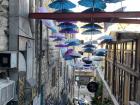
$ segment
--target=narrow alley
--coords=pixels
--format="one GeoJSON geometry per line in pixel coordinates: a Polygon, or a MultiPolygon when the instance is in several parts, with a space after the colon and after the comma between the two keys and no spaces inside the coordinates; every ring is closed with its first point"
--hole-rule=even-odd
{"type": "Polygon", "coordinates": [[[140,105],[140,5],[140,0],[0,0],[0,105],[140,105]]]}

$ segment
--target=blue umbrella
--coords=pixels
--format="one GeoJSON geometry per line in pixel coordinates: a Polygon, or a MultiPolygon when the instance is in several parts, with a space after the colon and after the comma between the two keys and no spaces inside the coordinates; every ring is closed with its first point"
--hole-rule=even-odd
{"type": "Polygon", "coordinates": [[[88,41],[84,43],[85,45],[88,44],[98,44],[97,40],[91,40],[93,41],[88,41]]]}
{"type": "Polygon", "coordinates": [[[65,43],[69,43],[74,42],[80,43],[80,40],[78,39],[69,39],[65,41],[65,43]]]}
{"type": "Polygon", "coordinates": [[[107,50],[102,48],[101,49],[97,49],[95,55],[98,56],[105,56],[107,52],[107,50]]]}
{"type": "Polygon", "coordinates": [[[96,48],[96,46],[91,44],[87,44],[82,47],[86,48],[96,48]]]}
{"type": "Polygon", "coordinates": [[[84,13],[88,13],[99,12],[103,12],[103,10],[99,8],[91,8],[87,9],[81,12],[84,13]]]}
{"type": "Polygon", "coordinates": [[[93,53],[94,49],[90,48],[86,48],[85,47],[84,52],[90,53],[93,53]]]}
{"type": "Polygon", "coordinates": [[[61,30],[58,32],[63,33],[74,34],[78,33],[78,31],[72,28],[65,28],[61,30]]]}
{"type": "Polygon", "coordinates": [[[89,29],[84,31],[83,30],[82,34],[86,35],[90,35],[99,34],[102,32],[99,30],[93,29],[89,29]]]}
{"type": "Polygon", "coordinates": [[[106,35],[102,36],[96,40],[100,40],[100,44],[105,43],[111,42],[113,39],[111,38],[113,37],[109,35],[106,35]]]}
{"type": "Polygon", "coordinates": [[[73,57],[69,55],[65,55],[64,58],[66,60],[70,60],[75,59],[73,57]]]}
{"type": "Polygon", "coordinates": [[[48,5],[50,8],[59,9],[59,10],[68,9],[75,8],[77,6],[75,4],[70,1],[66,0],[57,0],[48,5]]]}
{"type": "Polygon", "coordinates": [[[52,41],[61,41],[65,39],[62,38],[57,38],[52,41]]]}
{"type": "Polygon", "coordinates": [[[76,58],[80,58],[81,56],[81,54],[77,52],[74,51],[68,55],[72,56],[70,57],[76,58]]]}
{"type": "Polygon", "coordinates": [[[82,61],[87,64],[91,64],[92,62],[92,61],[89,57],[86,57],[82,58],[82,61]]]}
{"type": "Polygon", "coordinates": [[[104,3],[102,0],[82,0],[78,2],[80,5],[87,7],[97,8],[101,9],[105,9],[106,7],[105,1],[104,3]]]}
{"type": "Polygon", "coordinates": [[[94,23],[89,23],[84,25],[80,28],[86,28],[89,29],[87,28],[92,29],[101,29],[103,28],[99,25],[94,23]]]}
{"type": "Polygon", "coordinates": [[[71,46],[77,46],[81,44],[77,42],[76,42],[70,42],[66,45],[71,46]]]}
{"type": "Polygon", "coordinates": [[[63,9],[59,10],[56,10],[55,13],[73,13],[73,11],[68,9],[63,9]]]}
{"type": "Polygon", "coordinates": [[[112,39],[112,36],[110,35],[105,35],[100,37],[96,40],[99,40],[108,39],[112,39]]]}
{"type": "Polygon", "coordinates": [[[104,0],[104,2],[109,3],[115,3],[125,1],[123,0],[104,0]]]}
{"type": "Polygon", "coordinates": [[[93,65],[89,64],[85,64],[82,66],[87,67],[91,67],[93,65]]]}
{"type": "Polygon", "coordinates": [[[74,24],[69,22],[62,22],[64,23],[60,23],[58,26],[62,28],[78,28],[77,25],[74,24]]]}

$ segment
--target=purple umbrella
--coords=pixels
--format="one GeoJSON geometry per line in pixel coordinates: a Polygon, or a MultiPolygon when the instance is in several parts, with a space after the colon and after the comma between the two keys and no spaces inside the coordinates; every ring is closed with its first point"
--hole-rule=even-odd
{"type": "Polygon", "coordinates": [[[55,47],[68,47],[68,45],[64,44],[59,44],[55,45],[55,47]]]}
{"type": "Polygon", "coordinates": [[[73,49],[68,49],[65,53],[65,55],[70,55],[73,51],[73,49]]]}

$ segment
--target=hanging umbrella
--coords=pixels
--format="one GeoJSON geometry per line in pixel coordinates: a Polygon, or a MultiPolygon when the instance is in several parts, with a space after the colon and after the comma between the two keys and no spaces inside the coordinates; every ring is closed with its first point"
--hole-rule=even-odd
{"type": "Polygon", "coordinates": [[[93,53],[94,49],[90,48],[86,48],[85,47],[84,52],[89,53],[93,53]]]}
{"type": "Polygon", "coordinates": [[[75,4],[70,1],[66,0],[57,0],[48,5],[50,8],[59,9],[60,10],[64,9],[68,9],[75,8],[77,6],[75,4]]]}
{"type": "Polygon", "coordinates": [[[53,40],[54,41],[61,41],[65,39],[63,38],[59,38],[59,37],[53,40]]]}
{"type": "Polygon", "coordinates": [[[97,40],[110,39],[112,39],[112,36],[108,35],[104,35],[104,36],[99,37],[97,40]]]}
{"type": "Polygon", "coordinates": [[[88,13],[99,12],[103,12],[103,10],[99,8],[91,8],[87,9],[81,12],[84,13],[88,13]]]}
{"type": "Polygon", "coordinates": [[[82,32],[82,34],[88,35],[99,34],[102,32],[99,30],[93,29],[89,29],[87,30],[82,32]]]}
{"type": "Polygon", "coordinates": [[[80,58],[81,56],[82,55],[77,52],[73,51],[71,54],[70,52],[70,56],[74,58],[80,58]]]}
{"type": "Polygon", "coordinates": [[[83,6],[88,7],[97,8],[101,9],[105,9],[106,7],[105,1],[104,3],[102,0],[80,0],[78,3],[83,6]]]}
{"type": "Polygon", "coordinates": [[[80,40],[78,39],[69,39],[65,41],[65,43],[69,43],[74,42],[80,43],[80,40]]]}
{"type": "Polygon", "coordinates": [[[87,28],[92,29],[102,29],[102,27],[100,25],[92,23],[88,23],[90,24],[86,24],[81,27],[82,28],[86,28],[89,29],[87,28]]]}
{"type": "Polygon", "coordinates": [[[73,58],[74,57],[67,55],[69,56],[64,56],[64,59],[67,60],[72,60],[73,58]]]}
{"type": "Polygon", "coordinates": [[[54,46],[57,47],[61,47],[59,48],[64,47],[68,47],[68,45],[64,44],[58,44],[54,46]]]}
{"type": "Polygon", "coordinates": [[[103,49],[97,49],[95,55],[98,56],[105,56],[107,52],[107,50],[102,48],[103,49]]]}
{"type": "Polygon", "coordinates": [[[93,65],[89,64],[85,64],[82,66],[87,67],[91,67],[93,65]]]}
{"type": "Polygon", "coordinates": [[[48,37],[52,38],[65,38],[65,36],[61,33],[54,33],[50,36],[48,37]]]}
{"type": "Polygon", "coordinates": [[[125,1],[123,0],[104,0],[104,2],[109,3],[115,3],[125,1]]]}
{"type": "Polygon", "coordinates": [[[82,58],[82,61],[87,64],[91,64],[92,62],[92,61],[89,57],[86,57],[82,58]]]}
{"type": "Polygon", "coordinates": [[[75,50],[72,49],[68,49],[65,53],[64,55],[69,55],[75,50]]]}
{"type": "Polygon", "coordinates": [[[64,9],[60,10],[56,10],[55,13],[73,13],[73,11],[68,9],[64,9]]]}
{"type": "Polygon", "coordinates": [[[84,43],[85,45],[88,44],[98,44],[97,40],[91,40],[93,41],[88,41],[84,43]]]}
{"type": "Polygon", "coordinates": [[[63,33],[73,34],[78,33],[78,31],[73,29],[74,28],[65,28],[63,29],[58,32],[63,33]]]}
{"type": "Polygon", "coordinates": [[[91,44],[87,44],[82,47],[84,48],[96,48],[96,46],[91,44]]]}
{"type": "Polygon", "coordinates": [[[78,28],[77,25],[74,24],[69,22],[62,22],[64,23],[60,23],[58,26],[62,28],[78,28]]]}
{"type": "Polygon", "coordinates": [[[52,38],[65,38],[65,36],[56,36],[51,35],[51,36],[48,37],[52,38]]]}
{"type": "Polygon", "coordinates": [[[105,43],[111,42],[113,39],[111,38],[113,37],[109,35],[105,35],[100,37],[96,40],[99,40],[100,42],[100,44],[105,43]]]}
{"type": "Polygon", "coordinates": [[[103,57],[98,56],[94,56],[93,61],[103,61],[103,57]]]}
{"type": "Polygon", "coordinates": [[[77,46],[81,44],[77,42],[76,42],[70,42],[66,45],[71,46],[77,46]]]}

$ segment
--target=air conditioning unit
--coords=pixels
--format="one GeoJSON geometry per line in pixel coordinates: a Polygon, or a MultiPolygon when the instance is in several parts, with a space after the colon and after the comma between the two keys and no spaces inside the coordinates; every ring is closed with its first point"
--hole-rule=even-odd
{"type": "Polygon", "coordinates": [[[14,93],[15,87],[15,82],[11,80],[0,80],[0,105],[5,105],[14,98],[14,95],[15,91],[14,93]]]}
{"type": "Polygon", "coordinates": [[[17,66],[17,52],[13,52],[7,51],[5,52],[0,52],[0,68],[16,68],[17,66]]]}
{"type": "Polygon", "coordinates": [[[129,101],[129,105],[140,105],[134,101],[129,101]]]}

